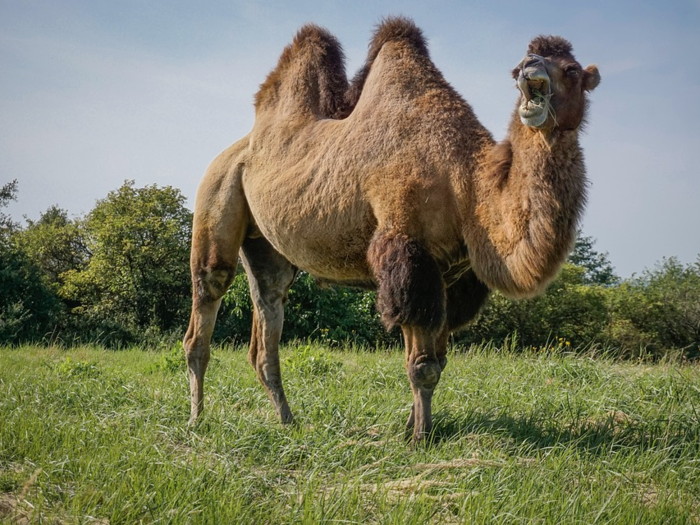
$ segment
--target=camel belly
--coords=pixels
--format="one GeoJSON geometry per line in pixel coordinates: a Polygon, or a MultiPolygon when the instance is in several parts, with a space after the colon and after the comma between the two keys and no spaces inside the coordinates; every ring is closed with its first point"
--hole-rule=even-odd
{"type": "Polygon", "coordinates": [[[342,282],[367,282],[373,279],[366,258],[367,249],[376,225],[370,209],[358,199],[348,199],[347,194],[342,197],[327,189],[323,190],[309,185],[304,188],[285,188],[283,183],[265,187],[265,191],[246,191],[246,197],[256,227],[275,249],[297,267],[324,280],[342,282]]]}

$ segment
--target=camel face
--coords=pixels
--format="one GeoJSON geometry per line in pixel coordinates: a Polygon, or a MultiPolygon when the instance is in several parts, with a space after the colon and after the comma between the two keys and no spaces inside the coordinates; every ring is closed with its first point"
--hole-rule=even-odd
{"type": "Polygon", "coordinates": [[[552,110],[550,100],[552,95],[551,90],[551,79],[547,71],[546,62],[544,58],[536,54],[528,54],[518,66],[517,85],[522,95],[518,110],[522,123],[528,126],[536,128],[543,126],[552,110]]]}
{"type": "Polygon", "coordinates": [[[571,44],[559,37],[537,37],[530,45],[528,53],[512,73],[521,95],[518,107],[518,112],[521,122],[528,127],[545,130],[559,129],[564,130],[575,130],[583,123],[586,106],[586,92],[591,91],[599,84],[600,76],[596,66],[589,66],[584,70],[571,53],[571,44]]]}

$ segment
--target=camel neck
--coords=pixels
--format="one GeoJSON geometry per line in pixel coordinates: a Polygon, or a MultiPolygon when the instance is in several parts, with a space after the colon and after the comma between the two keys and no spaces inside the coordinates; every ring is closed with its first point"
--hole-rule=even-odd
{"type": "Polygon", "coordinates": [[[571,247],[585,202],[585,171],[577,131],[557,131],[548,134],[523,126],[515,114],[511,124],[508,138],[500,143],[489,147],[484,153],[485,160],[475,179],[474,197],[475,213],[465,233],[475,271],[486,284],[513,297],[526,297],[537,293],[553,279],[571,247]]]}

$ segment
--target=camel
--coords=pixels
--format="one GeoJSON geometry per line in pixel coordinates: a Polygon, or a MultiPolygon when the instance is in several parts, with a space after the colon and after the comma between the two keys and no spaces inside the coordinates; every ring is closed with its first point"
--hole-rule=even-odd
{"type": "Polygon", "coordinates": [[[432,431],[432,397],[445,366],[449,334],[466,326],[477,314],[492,289],[516,299],[539,294],[556,275],[571,248],[586,199],[586,175],[579,137],[585,119],[588,93],[601,82],[596,65],[583,69],[573,56],[571,43],[558,36],[538,36],[530,43],[525,57],[512,72],[519,94],[506,139],[498,143],[479,122],[469,104],[451,87],[431,60],[422,31],[409,18],[387,18],[376,28],[364,66],[349,83],[346,77],[343,52],[337,40],[327,30],[311,24],[301,28],[255,96],[255,121],[250,133],[220,154],[208,168],[198,189],[194,215],[191,260],[193,295],[191,318],[184,342],[191,389],[191,425],[203,410],[203,381],[210,355],[210,340],[220,302],[235,275],[239,255],[249,281],[254,310],[248,358],[283,424],[294,421],[283,387],[278,351],[288,291],[300,269],[322,281],[377,289],[377,307],[387,328],[399,324],[405,343],[405,366],[414,398],[406,433],[415,443],[425,439],[432,431]]]}

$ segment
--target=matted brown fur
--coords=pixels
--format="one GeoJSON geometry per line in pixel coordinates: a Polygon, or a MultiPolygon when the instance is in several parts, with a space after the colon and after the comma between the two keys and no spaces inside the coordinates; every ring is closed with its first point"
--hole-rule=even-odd
{"type": "Polygon", "coordinates": [[[406,368],[415,400],[407,425],[415,441],[430,433],[432,393],[445,366],[448,335],[474,318],[492,288],[514,298],[536,296],[556,275],[572,245],[586,199],[585,167],[578,139],[587,108],[587,95],[601,80],[595,65],[584,69],[574,60],[570,43],[560,37],[536,37],[527,49],[531,55],[514,72],[521,92],[504,141],[497,144],[462,97],[450,85],[431,61],[422,32],[407,18],[389,18],[375,30],[365,64],[348,87],[340,45],[327,31],[312,24],[302,27],[256,95],[256,120],[250,133],[221,154],[208,169],[198,191],[194,216],[192,250],[193,310],[184,343],[190,375],[191,422],[196,421],[203,405],[203,379],[209,357],[209,342],[222,295],[232,278],[241,247],[254,307],[250,359],[282,422],[293,420],[282,386],[278,349],[288,288],[299,268],[327,282],[368,285],[378,289],[378,306],[386,325],[400,324],[406,345],[406,368]],[[543,82],[529,72],[533,67],[547,78],[547,111],[532,110],[533,90],[543,82]]]}
{"type": "Polygon", "coordinates": [[[298,31],[291,44],[285,48],[275,68],[261,85],[259,90],[255,96],[255,106],[257,111],[266,106],[274,105],[279,96],[279,89],[283,78],[288,69],[292,66],[291,62],[300,55],[306,55],[308,62],[307,67],[318,74],[318,110],[319,116],[332,117],[344,112],[344,95],[348,86],[345,68],[345,57],[341,46],[337,39],[326,30],[314,24],[307,24],[298,31]]]}
{"type": "Polygon", "coordinates": [[[386,327],[390,329],[397,325],[415,325],[440,330],[445,322],[446,309],[444,285],[440,271],[435,260],[419,241],[400,235],[385,236],[380,235],[369,244],[368,259],[374,271],[374,279],[378,283],[377,306],[382,315],[382,319],[386,327]]]}
{"type": "Polygon", "coordinates": [[[405,45],[410,46],[415,52],[428,58],[429,54],[427,43],[421,30],[410,20],[404,17],[389,17],[377,26],[370,44],[369,49],[365,63],[354,76],[345,95],[345,110],[348,115],[357,103],[372,65],[384,44],[391,41],[401,42],[405,45]]]}
{"type": "Polygon", "coordinates": [[[528,47],[528,53],[532,53],[543,56],[566,56],[573,59],[572,46],[569,41],[561,37],[540,35],[532,40],[528,47]]]}

